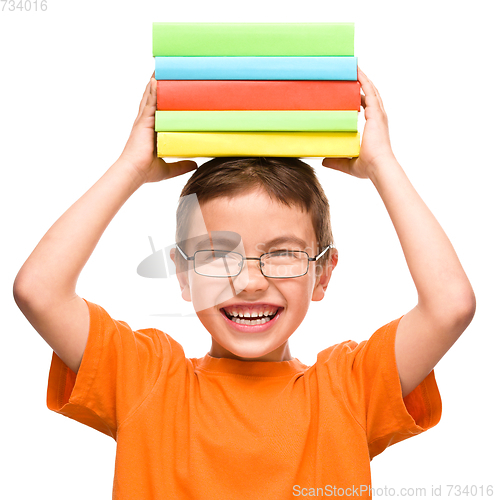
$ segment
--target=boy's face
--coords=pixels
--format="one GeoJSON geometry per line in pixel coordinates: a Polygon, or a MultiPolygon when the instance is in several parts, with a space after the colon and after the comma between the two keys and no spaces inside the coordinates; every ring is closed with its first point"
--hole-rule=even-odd
{"type": "MultiPolygon", "coordinates": [[[[188,272],[178,273],[184,299],[192,301],[199,319],[212,336],[212,347],[209,354],[214,357],[226,357],[250,361],[281,361],[291,359],[287,341],[305,317],[311,300],[322,300],[333,268],[337,262],[337,254],[335,250],[318,277],[315,262],[310,262],[307,274],[294,278],[267,278],[260,272],[259,261],[247,260],[239,276],[228,278],[220,278],[201,276],[194,271],[191,263],[188,272]],[[251,319],[257,313],[258,319],[251,319]]],[[[312,257],[316,256],[317,244],[310,215],[297,206],[289,207],[271,198],[263,189],[257,189],[232,198],[222,197],[211,200],[201,205],[202,219],[193,221],[192,232],[204,233],[203,220],[211,240],[204,242],[200,248],[190,247],[184,250],[191,257],[197,249],[234,250],[248,257],[259,257],[264,253],[279,250],[304,250],[312,257]],[[227,243],[215,243],[216,235],[236,235],[230,248],[216,248],[227,243]]]]}

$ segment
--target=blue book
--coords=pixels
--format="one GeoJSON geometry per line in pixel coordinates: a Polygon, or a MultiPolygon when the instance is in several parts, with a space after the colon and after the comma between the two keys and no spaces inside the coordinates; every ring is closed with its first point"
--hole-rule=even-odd
{"type": "Polygon", "coordinates": [[[357,57],[335,56],[293,57],[288,56],[276,57],[267,56],[253,57],[226,57],[222,56],[210,57],[197,57],[193,56],[181,57],[171,56],[167,57],[155,57],[155,79],[160,80],[346,80],[357,81],[357,57]]]}

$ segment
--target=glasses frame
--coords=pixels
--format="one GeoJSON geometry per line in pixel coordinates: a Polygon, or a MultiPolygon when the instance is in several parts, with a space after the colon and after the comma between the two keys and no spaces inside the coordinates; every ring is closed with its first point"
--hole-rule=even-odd
{"type": "Polygon", "coordinates": [[[301,277],[307,274],[309,269],[309,263],[318,261],[330,248],[334,248],[334,245],[327,245],[323,251],[315,257],[310,257],[306,251],[300,250],[288,250],[294,252],[300,252],[306,254],[308,260],[306,270],[304,273],[294,276],[288,276],[284,277],[278,276],[270,276],[265,274],[263,270],[263,262],[260,260],[266,255],[272,254],[278,252],[268,252],[264,253],[259,257],[245,257],[241,254],[237,252],[228,252],[221,250],[223,252],[239,255],[241,259],[241,263],[238,273],[226,276],[213,275],[200,273],[196,268],[196,261],[195,257],[197,253],[205,252],[220,251],[220,250],[211,249],[207,250],[196,250],[192,256],[187,256],[183,250],[176,243],[176,247],[179,251],[184,259],[188,261],[194,261],[194,270],[198,275],[215,278],[233,278],[238,276],[242,271],[244,267],[244,262],[247,260],[259,260],[259,269],[264,277],[272,279],[287,279],[301,277]]]}

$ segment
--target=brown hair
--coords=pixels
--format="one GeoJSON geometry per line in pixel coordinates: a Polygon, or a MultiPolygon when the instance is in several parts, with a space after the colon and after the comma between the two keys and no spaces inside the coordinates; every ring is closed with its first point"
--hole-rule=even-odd
{"type": "MultiPolygon", "coordinates": [[[[182,190],[177,211],[177,219],[176,242],[187,239],[187,219],[189,215],[191,197],[186,195],[196,194],[199,204],[220,197],[231,197],[258,187],[264,188],[270,197],[288,206],[297,206],[305,210],[310,214],[318,246],[317,255],[328,245],[333,244],[328,200],[316,176],[313,168],[299,159],[291,157],[218,157],[204,163],[192,175],[182,190]]],[[[327,251],[317,264],[323,265],[331,253],[327,251]]]]}

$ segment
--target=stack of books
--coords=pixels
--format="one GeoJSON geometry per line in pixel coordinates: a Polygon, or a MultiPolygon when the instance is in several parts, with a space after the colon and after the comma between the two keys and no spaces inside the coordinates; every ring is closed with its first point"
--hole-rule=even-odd
{"type": "Polygon", "coordinates": [[[155,119],[155,129],[157,133],[157,153],[159,157],[274,156],[310,157],[354,157],[359,155],[358,113],[360,108],[360,85],[357,79],[357,59],[354,55],[354,23],[153,23],[153,52],[157,85],[157,109],[155,119]]]}

